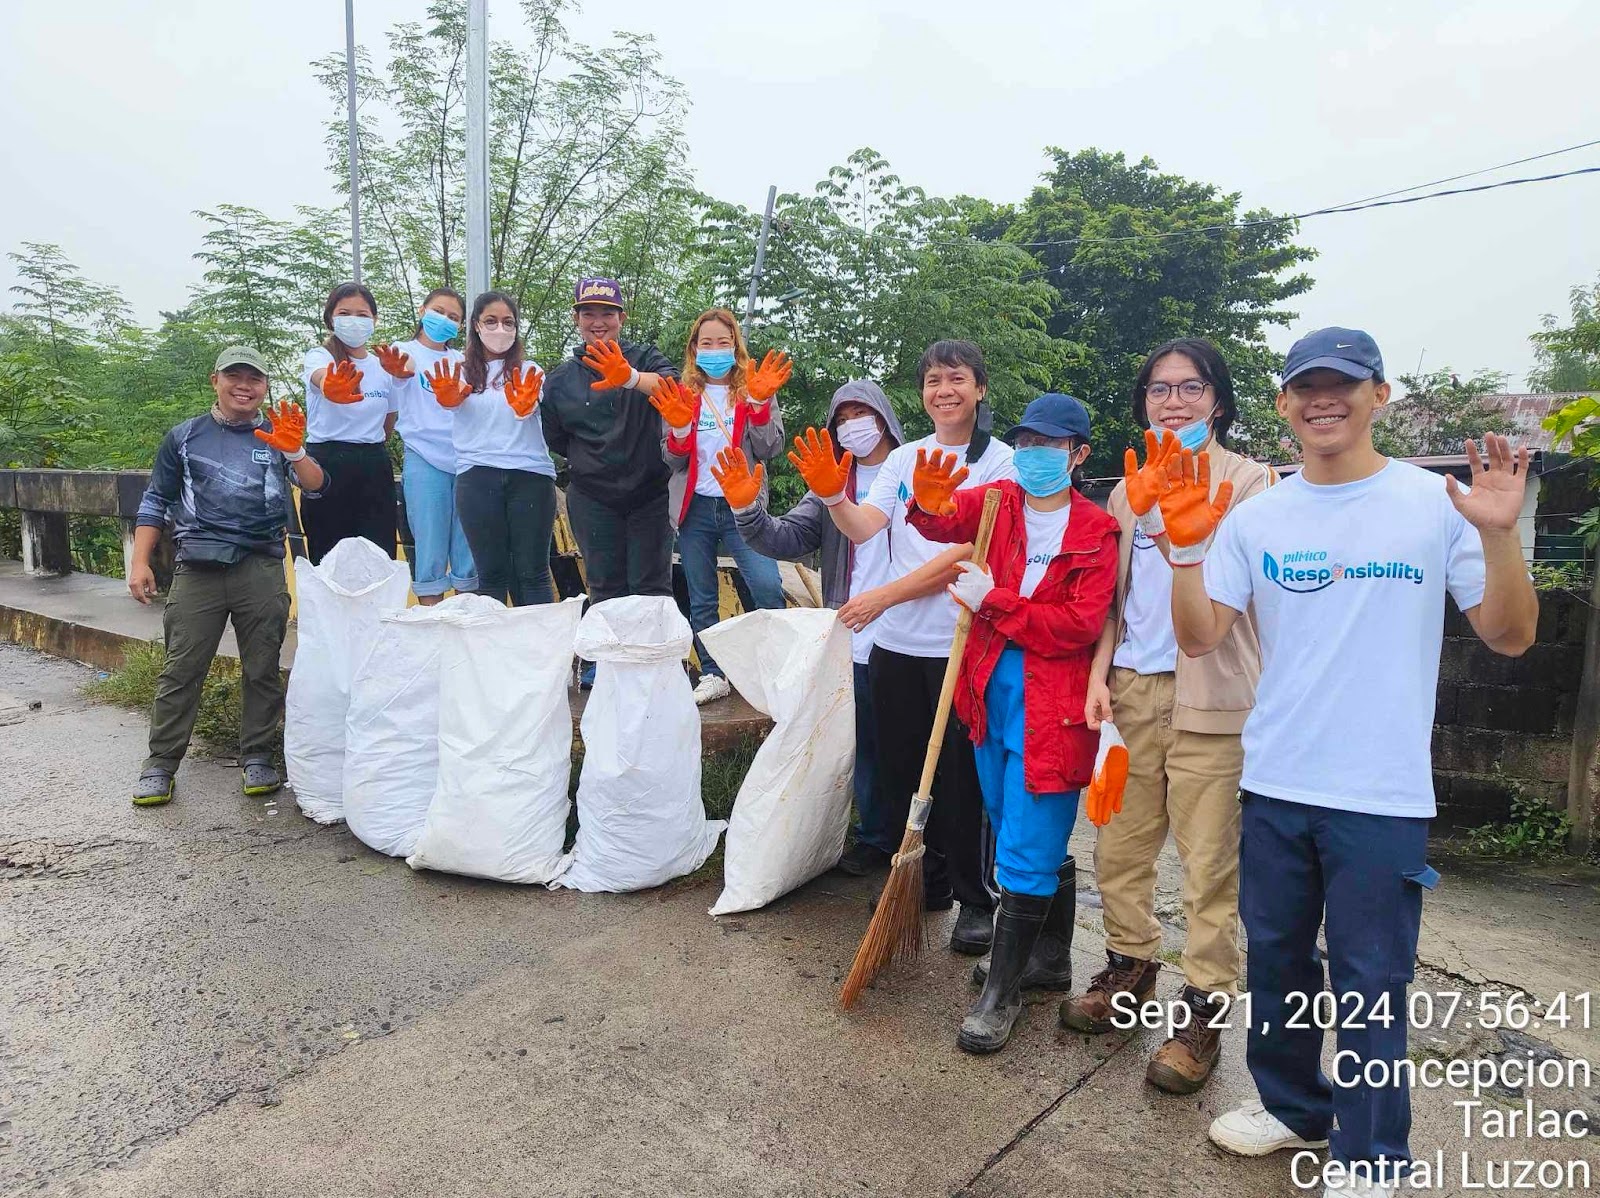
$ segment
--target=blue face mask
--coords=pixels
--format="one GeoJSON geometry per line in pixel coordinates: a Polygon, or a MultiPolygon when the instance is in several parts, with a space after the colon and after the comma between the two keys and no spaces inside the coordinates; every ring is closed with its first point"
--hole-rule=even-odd
{"type": "Polygon", "coordinates": [[[1019,484],[1028,495],[1041,498],[1054,495],[1071,485],[1074,451],[1050,446],[1028,446],[1014,451],[1013,464],[1019,484]]]}
{"type": "Polygon", "coordinates": [[[1215,408],[1200,419],[1177,429],[1167,429],[1163,426],[1152,425],[1151,429],[1156,433],[1158,439],[1162,438],[1164,432],[1172,432],[1177,438],[1182,448],[1197,452],[1206,442],[1211,434],[1211,418],[1215,410],[1215,408]]]}
{"type": "Polygon", "coordinates": [[[709,378],[715,379],[725,377],[735,366],[735,352],[730,349],[716,349],[714,350],[697,350],[695,354],[696,364],[709,378]]]}
{"type": "Polygon", "coordinates": [[[459,323],[437,312],[429,310],[423,313],[420,324],[422,332],[433,341],[443,343],[451,342],[460,332],[459,323]]]}

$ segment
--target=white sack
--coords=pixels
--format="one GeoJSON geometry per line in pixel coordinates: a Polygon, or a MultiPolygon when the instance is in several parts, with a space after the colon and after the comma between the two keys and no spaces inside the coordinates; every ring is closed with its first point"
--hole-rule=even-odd
{"type": "Polygon", "coordinates": [[[841,857],[850,817],[855,740],[854,685],[850,633],[831,609],[794,609],[752,611],[703,631],[702,638],[731,683],[749,703],[776,723],[754,758],[733,806],[725,848],[725,888],[709,914],[720,915],[761,907],[831,868],[841,857]]]}
{"type": "Polygon", "coordinates": [[[579,829],[572,853],[553,885],[588,891],[626,892],[656,886],[697,869],[713,851],[725,821],[707,821],[701,799],[701,746],[699,713],[682,662],[692,642],[691,628],[670,597],[626,596],[591,606],[578,632],[577,654],[599,664],[580,726],[585,750],[577,797],[579,829]]]}
{"type": "Polygon", "coordinates": [[[343,818],[343,783],[346,722],[352,677],[370,649],[382,614],[404,610],[410,586],[407,566],[364,538],[347,538],[336,544],[316,567],[303,558],[295,563],[297,610],[297,644],[286,695],[284,749],[288,778],[302,813],[320,823],[331,824],[343,818]]]}
{"type": "Polygon", "coordinates": [[[567,688],[582,597],[555,604],[510,608],[488,597],[473,595],[440,612],[441,636],[437,786],[408,865],[511,882],[548,882],[561,862],[568,811],[572,730],[567,688]]]}

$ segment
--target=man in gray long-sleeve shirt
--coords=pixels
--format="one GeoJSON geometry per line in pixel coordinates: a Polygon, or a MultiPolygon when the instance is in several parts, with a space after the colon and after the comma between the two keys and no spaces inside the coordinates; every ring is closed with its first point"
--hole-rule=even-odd
{"type": "Polygon", "coordinates": [[[252,348],[237,346],[223,350],[210,377],[216,399],[210,411],[176,426],[163,440],[138,512],[128,586],[134,599],[148,605],[157,591],[149,559],[170,517],[177,549],[175,575],[163,615],[167,657],[152,709],[150,749],[133,796],[136,806],[160,805],[172,799],[175,775],[193,730],[205,678],[227,622],[231,619],[239,649],[243,692],[240,756],[245,794],[268,794],[282,786],[270,749],[283,714],[284,690],[278,665],[290,607],[283,564],[291,475],[307,495],[319,495],[327,483],[325,473],[304,451],[304,412],[288,402],[279,403],[267,425],[260,410],[269,388],[265,362],[252,348]]]}

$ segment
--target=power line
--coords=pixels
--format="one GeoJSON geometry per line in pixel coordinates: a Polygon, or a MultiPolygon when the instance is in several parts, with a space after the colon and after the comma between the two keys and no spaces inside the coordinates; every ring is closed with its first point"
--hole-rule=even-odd
{"type": "Polygon", "coordinates": [[[1336,207],[1343,208],[1387,198],[1476,176],[1600,145],[1600,139],[1597,139],[1488,167],[1354,200],[1336,207]]]}

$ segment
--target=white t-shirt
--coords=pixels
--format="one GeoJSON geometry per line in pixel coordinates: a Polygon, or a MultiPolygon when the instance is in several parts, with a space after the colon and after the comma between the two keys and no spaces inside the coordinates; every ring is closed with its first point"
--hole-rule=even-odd
{"type": "Polygon", "coordinates": [[[1244,733],[1243,788],[1278,799],[1363,813],[1426,818],[1435,815],[1430,748],[1447,588],[1462,611],[1481,603],[1486,580],[1481,538],[1451,505],[1442,479],[1411,464],[1392,460],[1375,475],[1353,483],[1317,486],[1297,475],[1239,506],[1223,521],[1203,568],[1210,597],[1241,612],[1254,600],[1264,668],[1244,733]]]}
{"type": "Polygon", "coordinates": [[[1178,650],[1171,614],[1172,569],[1154,540],[1135,525],[1130,559],[1130,579],[1124,602],[1124,634],[1114,653],[1113,664],[1146,675],[1175,672],[1178,650]]]}
{"type": "Polygon", "coordinates": [[[312,385],[311,377],[316,371],[333,366],[333,356],[325,348],[318,346],[306,352],[303,363],[302,379],[305,389],[308,443],[335,441],[363,443],[382,443],[386,439],[384,425],[387,415],[398,410],[397,384],[382,367],[375,353],[369,351],[364,358],[350,358],[360,373],[363,398],[355,404],[336,404],[327,400],[320,388],[312,385]]]}
{"type": "Polygon", "coordinates": [[[1018,593],[1024,598],[1030,598],[1043,578],[1051,561],[1059,554],[1062,541],[1070,519],[1071,509],[1070,502],[1055,511],[1047,512],[1036,511],[1024,501],[1024,510],[1027,558],[1024,575],[1018,593]]]}
{"type": "Polygon", "coordinates": [[[399,399],[397,429],[407,448],[417,453],[435,468],[448,473],[455,473],[455,453],[453,445],[454,418],[452,412],[436,401],[428,375],[438,362],[460,363],[463,359],[462,352],[448,347],[433,350],[416,339],[398,344],[395,348],[407,355],[414,373],[411,379],[394,381],[399,399]]]}
{"type": "MultiPolygon", "coordinates": [[[[890,558],[888,532],[886,528],[864,543],[854,547],[854,560],[849,594],[852,599],[865,592],[887,584],[895,577],[890,558]]],[[[866,664],[870,655],[879,621],[873,621],[860,631],[852,633],[852,657],[857,664],[866,664]]],[[[868,466],[857,463],[855,502],[864,503],[883,464],[868,466]]]]}
{"type": "MultiPolygon", "coordinates": [[[[475,465],[532,472],[554,478],[556,471],[545,441],[537,408],[527,417],[519,418],[506,400],[502,378],[504,365],[499,359],[488,362],[485,391],[470,393],[459,407],[453,409],[453,445],[456,456],[456,474],[462,474],[475,465]]],[[[523,369],[538,369],[536,363],[525,359],[523,369]]]]}
{"type": "Polygon", "coordinates": [[[727,385],[708,384],[703,392],[699,409],[696,439],[696,454],[697,462],[695,488],[696,493],[714,498],[723,498],[722,491],[711,472],[719,451],[729,446],[728,436],[732,433],[734,419],[727,385]],[[726,426],[727,435],[717,421],[718,414],[726,426]]]}
{"type": "MultiPolygon", "coordinates": [[[[892,578],[902,578],[942,554],[950,546],[927,540],[905,521],[918,448],[953,453],[965,464],[967,446],[940,445],[932,435],[892,450],[882,466],[865,503],[890,516],[888,531],[892,578]]],[[[904,655],[940,659],[948,657],[959,607],[944,590],[894,606],[878,618],[875,644],[904,655]]],[[[995,438],[979,461],[969,465],[968,487],[1004,479],[1015,479],[1011,448],[995,438]]]]}

